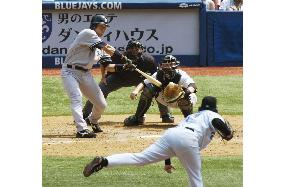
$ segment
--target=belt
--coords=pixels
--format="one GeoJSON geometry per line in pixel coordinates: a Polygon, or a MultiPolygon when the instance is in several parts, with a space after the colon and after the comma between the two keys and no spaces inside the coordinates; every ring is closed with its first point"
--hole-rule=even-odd
{"type": "Polygon", "coordinates": [[[74,65],[71,65],[67,64],[67,68],[79,70],[86,72],[89,70],[82,67],[74,65]]]}
{"type": "Polygon", "coordinates": [[[194,132],[194,129],[189,127],[185,127],[185,128],[190,130],[194,132]]]}

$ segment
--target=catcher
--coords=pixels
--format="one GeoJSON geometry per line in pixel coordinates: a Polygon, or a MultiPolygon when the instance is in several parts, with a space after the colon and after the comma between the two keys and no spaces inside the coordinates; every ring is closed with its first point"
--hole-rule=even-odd
{"type": "Polygon", "coordinates": [[[143,125],[145,122],[145,114],[149,108],[151,104],[153,98],[155,97],[156,101],[167,107],[180,108],[180,109],[185,118],[186,117],[191,114],[192,114],[193,108],[197,101],[197,97],[195,94],[197,90],[195,83],[189,75],[185,72],[176,68],[180,63],[174,56],[170,55],[166,55],[159,65],[158,71],[151,76],[156,79],[162,83],[162,87],[158,87],[150,83],[147,79],[143,82],[138,85],[130,95],[130,97],[132,100],[137,98],[138,93],[143,89],[140,98],[137,109],[135,114],[129,117],[124,120],[124,126],[130,126],[143,125]]]}

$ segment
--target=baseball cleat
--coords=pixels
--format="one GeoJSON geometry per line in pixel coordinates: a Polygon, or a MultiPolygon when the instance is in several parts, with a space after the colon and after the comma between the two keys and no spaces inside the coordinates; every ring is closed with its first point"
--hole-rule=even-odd
{"type": "Polygon", "coordinates": [[[167,118],[162,118],[162,123],[174,123],[174,117],[165,117],[167,118]]]}
{"type": "Polygon", "coordinates": [[[124,126],[133,126],[144,125],[145,123],[145,118],[144,116],[142,117],[137,118],[134,114],[133,116],[131,116],[125,119],[124,122],[124,126]]]}
{"type": "Polygon", "coordinates": [[[163,115],[161,116],[162,120],[162,123],[174,123],[174,118],[175,117],[171,116],[171,114],[165,114],[167,115],[163,115]]]}
{"type": "Polygon", "coordinates": [[[99,126],[98,124],[95,124],[90,121],[89,118],[86,118],[85,120],[87,124],[88,125],[92,127],[94,133],[96,133],[103,132],[103,131],[99,126]]]}
{"type": "Polygon", "coordinates": [[[104,166],[103,167],[102,162],[104,158],[102,157],[95,157],[90,163],[86,165],[84,169],[83,174],[86,177],[88,177],[95,172],[97,172],[103,168],[104,166]]]}
{"type": "Polygon", "coordinates": [[[95,133],[88,130],[89,129],[85,129],[76,133],[76,138],[96,138],[96,134],[95,133]]]}

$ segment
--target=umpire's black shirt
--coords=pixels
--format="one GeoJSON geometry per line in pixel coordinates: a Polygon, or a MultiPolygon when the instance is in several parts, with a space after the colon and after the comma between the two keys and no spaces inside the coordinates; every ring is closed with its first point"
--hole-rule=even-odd
{"type": "MultiPolygon", "coordinates": [[[[150,54],[146,53],[142,53],[142,54],[138,59],[138,60],[133,61],[133,64],[137,65],[137,68],[142,71],[146,73],[151,75],[157,71],[157,65],[154,58],[150,54]]],[[[131,82],[139,84],[141,82],[145,79],[141,74],[136,71],[132,71],[126,70],[128,71],[116,72],[110,74],[115,74],[119,76],[122,79],[128,82],[131,82]]],[[[120,64],[122,62],[117,62],[113,61],[113,63],[118,64],[118,63],[120,64]]],[[[127,56],[127,53],[124,54],[127,56]]]]}

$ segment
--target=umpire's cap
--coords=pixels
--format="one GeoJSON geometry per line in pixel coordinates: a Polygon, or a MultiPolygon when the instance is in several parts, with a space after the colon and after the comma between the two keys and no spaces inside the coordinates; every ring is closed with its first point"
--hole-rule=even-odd
{"type": "Polygon", "coordinates": [[[103,15],[99,15],[101,14],[97,15],[96,15],[92,17],[90,24],[90,29],[96,28],[95,27],[99,24],[103,24],[107,26],[108,27],[109,27],[107,18],[103,15]]]}
{"type": "Polygon", "coordinates": [[[129,48],[135,47],[143,49],[144,47],[140,41],[138,40],[130,40],[127,45],[126,48],[126,50],[131,49],[129,48]]]}
{"type": "Polygon", "coordinates": [[[217,106],[217,99],[215,97],[211,96],[206,96],[202,99],[202,103],[198,110],[200,111],[205,110],[210,110],[214,112],[218,113],[217,106]]]}

